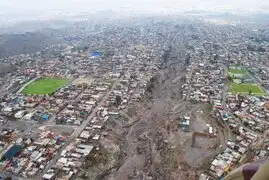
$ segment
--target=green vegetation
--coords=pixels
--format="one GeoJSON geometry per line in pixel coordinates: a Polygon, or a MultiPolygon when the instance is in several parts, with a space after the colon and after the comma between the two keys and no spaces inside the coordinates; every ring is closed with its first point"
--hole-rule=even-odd
{"type": "Polygon", "coordinates": [[[251,90],[251,95],[265,95],[265,93],[257,84],[245,83],[238,84],[232,83],[230,83],[230,91],[233,93],[245,94],[249,94],[251,90]]]}
{"type": "Polygon", "coordinates": [[[58,78],[54,78],[50,77],[51,78],[41,78],[37,80],[25,87],[22,93],[27,94],[36,94],[40,95],[51,94],[55,92],[56,90],[65,85],[69,83],[69,80],[65,79],[58,78]]]}
{"type": "Polygon", "coordinates": [[[248,70],[247,69],[243,67],[244,68],[240,68],[236,66],[230,66],[228,70],[229,71],[229,75],[232,76],[236,74],[238,75],[242,75],[243,77],[247,77],[248,75],[248,70]],[[233,67],[235,68],[232,68],[233,67]]]}
{"type": "Polygon", "coordinates": [[[230,67],[229,71],[230,73],[235,74],[246,74],[246,71],[241,69],[231,69],[230,67]]]}

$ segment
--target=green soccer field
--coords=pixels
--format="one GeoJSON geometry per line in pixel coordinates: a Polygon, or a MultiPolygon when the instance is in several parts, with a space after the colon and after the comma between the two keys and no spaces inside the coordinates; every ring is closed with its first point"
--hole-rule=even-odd
{"type": "Polygon", "coordinates": [[[41,95],[50,94],[56,91],[56,90],[69,83],[69,81],[68,79],[54,78],[49,78],[45,77],[47,78],[41,78],[33,82],[24,88],[22,92],[24,94],[36,94],[41,95]]]}
{"type": "Polygon", "coordinates": [[[239,69],[235,69],[231,68],[231,65],[228,70],[229,75],[232,76],[234,75],[232,74],[240,74],[244,76],[245,77],[249,76],[248,75],[248,72],[246,68],[239,69]]]}
{"type": "Polygon", "coordinates": [[[233,93],[245,94],[249,94],[249,91],[251,91],[251,94],[254,95],[265,95],[265,93],[258,85],[249,83],[245,83],[239,84],[231,83],[230,86],[230,91],[233,93]]]}

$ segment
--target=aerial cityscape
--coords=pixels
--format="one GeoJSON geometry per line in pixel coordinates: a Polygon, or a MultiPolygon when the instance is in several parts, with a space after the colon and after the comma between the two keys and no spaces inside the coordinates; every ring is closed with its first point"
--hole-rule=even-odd
{"type": "Polygon", "coordinates": [[[99,14],[74,16],[68,20],[52,20],[32,21],[0,27],[0,169],[0,179],[45,180],[189,180],[268,180],[269,174],[262,176],[260,171],[269,154],[269,43],[268,14],[241,16],[231,13],[213,13],[189,11],[183,14],[139,15],[133,14],[123,17],[116,13],[108,12],[104,15],[99,14]],[[235,179],[237,171],[242,175],[242,179],[235,179]]]}

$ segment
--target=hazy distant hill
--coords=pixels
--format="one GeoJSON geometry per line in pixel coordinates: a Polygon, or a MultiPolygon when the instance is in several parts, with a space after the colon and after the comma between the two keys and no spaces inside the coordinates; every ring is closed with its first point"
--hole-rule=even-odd
{"type": "Polygon", "coordinates": [[[2,63],[0,63],[0,76],[1,76],[7,73],[15,71],[15,67],[12,66],[8,64],[2,63]]]}
{"type": "Polygon", "coordinates": [[[188,11],[184,13],[190,16],[199,17],[201,18],[199,19],[212,19],[225,20],[233,22],[250,23],[261,23],[261,24],[269,22],[269,13],[254,13],[240,12],[236,13],[232,12],[218,12],[204,11],[195,10],[191,11],[188,11]]]}
{"type": "Polygon", "coordinates": [[[55,43],[58,41],[57,38],[52,38],[54,37],[38,32],[30,32],[32,33],[16,34],[4,34],[0,35],[0,57],[4,57],[7,56],[20,54],[25,53],[33,53],[39,51],[44,47],[53,43],[55,43]]]}
{"type": "Polygon", "coordinates": [[[28,32],[33,32],[41,30],[45,28],[59,29],[62,28],[69,26],[71,23],[63,20],[50,20],[52,21],[46,20],[42,20],[38,21],[26,21],[20,22],[6,26],[0,26],[0,33],[3,34],[20,34],[28,32]]]}
{"type": "Polygon", "coordinates": [[[4,27],[0,27],[0,58],[3,57],[25,53],[33,53],[39,51],[46,46],[59,42],[58,34],[58,30],[66,27],[72,23],[62,20],[53,20],[51,21],[27,21],[18,23],[8,26],[4,27]]]}

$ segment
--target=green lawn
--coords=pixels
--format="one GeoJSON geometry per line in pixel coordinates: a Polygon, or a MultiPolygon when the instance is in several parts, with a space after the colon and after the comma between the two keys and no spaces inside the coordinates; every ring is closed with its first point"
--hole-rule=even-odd
{"type": "Polygon", "coordinates": [[[22,92],[24,94],[40,94],[38,95],[50,94],[54,92],[61,87],[69,83],[69,80],[65,79],[57,78],[49,78],[45,77],[47,78],[41,78],[35,81],[24,88],[22,92]]]}
{"type": "Polygon", "coordinates": [[[265,95],[265,93],[258,85],[249,83],[242,83],[240,84],[230,83],[230,91],[233,93],[245,94],[249,94],[250,89],[252,93],[250,94],[255,95],[265,95]]]}

